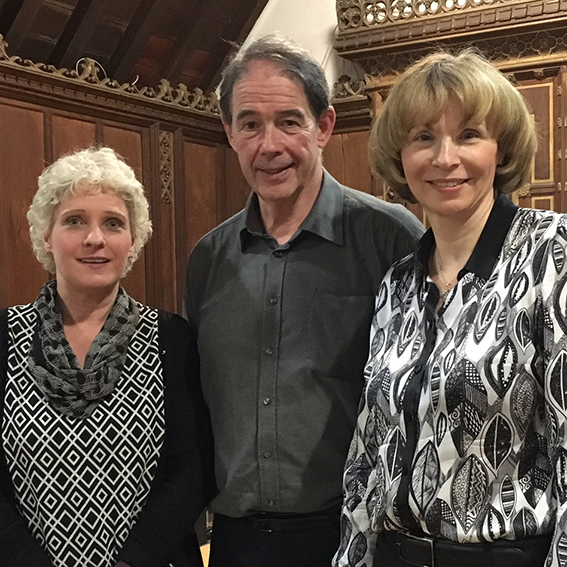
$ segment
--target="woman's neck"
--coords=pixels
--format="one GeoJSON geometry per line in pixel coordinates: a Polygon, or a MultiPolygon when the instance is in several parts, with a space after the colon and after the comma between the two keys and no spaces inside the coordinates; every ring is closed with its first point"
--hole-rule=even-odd
{"type": "Polygon", "coordinates": [[[103,293],[92,290],[86,290],[82,292],[70,292],[64,288],[60,291],[58,285],[57,304],[61,314],[66,339],[75,354],[80,367],[83,368],[91,345],[102,328],[114,304],[119,288],[118,283],[115,288],[110,292],[103,293]]]}
{"type": "Polygon", "coordinates": [[[430,258],[430,275],[442,294],[446,293],[456,285],[459,272],[463,269],[474,250],[492,209],[492,205],[478,211],[466,218],[432,217],[430,223],[435,239],[435,245],[430,258]]]}
{"type": "Polygon", "coordinates": [[[69,290],[64,286],[57,285],[57,305],[61,314],[64,326],[82,323],[88,321],[105,321],[116,299],[118,293],[119,285],[118,284],[109,290],[69,290]]]}

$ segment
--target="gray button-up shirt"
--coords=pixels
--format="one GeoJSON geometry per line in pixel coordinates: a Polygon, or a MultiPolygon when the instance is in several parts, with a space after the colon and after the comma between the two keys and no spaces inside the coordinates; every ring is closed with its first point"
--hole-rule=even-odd
{"type": "Polygon", "coordinates": [[[216,478],[220,493],[211,506],[217,512],[237,517],[260,511],[304,513],[325,509],[340,503],[342,470],[354,428],[363,381],[363,370],[368,354],[370,324],[379,283],[393,261],[410,253],[424,228],[408,210],[340,185],[325,171],[323,186],[312,210],[290,241],[282,245],[264,231],[256,195],[252,194],[245,209],[203,237],[191,255],[187,275],[186,315],[199,341],[203,390],[210,408],[214,434],[216,478]]]}

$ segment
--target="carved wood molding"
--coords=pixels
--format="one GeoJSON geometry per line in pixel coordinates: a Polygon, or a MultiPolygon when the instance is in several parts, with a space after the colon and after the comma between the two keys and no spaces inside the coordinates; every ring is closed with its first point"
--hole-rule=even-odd
{"type": "Polygon", "coordinates": [[[460,49],[472,44],[503,69],[527,67],[522,61],[538,59],[540,64],[554,61],[562,64],[567,54],[567,0],[526,0],[522,1],[504,0],[337,0],[337,14],[341,25],[334,46],[340,54],[359,63],[367,75],[366,87],[391,84],[396,75],[417,59],[436,48],[443,46],[452,49],[460,49]]]}
{"type": "Polygon", "coordinates": [[[393,42],[397,45],[433,39],[441,39],[446,36],[493,32],[498,29],[537,24],[565,18],[567,14],[567,0],[550,1],[546,0],[395,0],[337,0],[336,4],[339,29],[335,44],[336,49],[340,52],[350,53],[379,48],[381,45],[392,47],[393,42]]]}
{"type": "MultiPolygon", "coordinates": [[[[527,31],[519,35],[515,29],[510,29],[496,37],[481,39],[473,43],[478,49],[502,71],[517,78],[528,74],[540,78],[546,75],[555,73],[558,67],[567,63],[567,28],[563,26],[544,30],[527,31]]],[[[409,49],[400,49],[377,53],[359,60],[366,73],[365,92],[391,86],[398,74],[419,58],[440,47],[440,43],[429,42],[409,49]]],[[[444,42],[444,46],[457,51],[470,46],[472,42],[457,38],[444,42]]]]}
{"type": "Polygon", "coordinates": [[[125,114],[131,114],[133,122],[148,122],[165,121],[183,128],[193,133],[201,141],[219,142],[225,138],[220,118],[218,102],[215,93],[204,93],[199,89],[189,90],[183,83],[173,87],[165,78],[154,88],[145,87],[139,88],[129,83],[121,83],[105,77],[101,78],[102,69],[96,61],[87,57],[79,62],[76,70],[65,69],[8,55],[7,50],[8,45],[0,33],[0,94],[11,94],[16,98],[40,102],[50,101],[54,106],[79,109],[86,104],[95,112],[111,116],[117,113],[123,118],[125,114]]]}
{"type": "Polygon", "coordinates": [[[173,133],[165,131],[161,131],[159,135],[160,170],[161,201],[169,206],[173,201],[174,181],[174,163],[173,140],[173,133]]]}

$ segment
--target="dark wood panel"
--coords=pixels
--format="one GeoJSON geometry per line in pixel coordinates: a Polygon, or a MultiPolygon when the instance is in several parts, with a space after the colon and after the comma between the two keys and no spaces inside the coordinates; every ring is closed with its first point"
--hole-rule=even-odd
{"type": "Polygon", "coordinates": [[[342,135],[342,140],[344,160],[345,178],[345,185],[367,193],[373,194],[373,189],[369,163],[368,158],[368,146],[369,132],[362,131],[358,132],[346,133],[342,135]]]}
{"type": "Polygon", "coordinates": [[[0,197],[2,204],[0,211],[0,307],[30,302],[34,300],[48,275],[37,261],[32,251],[26,214],[37,188],[37,178],[44,167],[44,135],[43,126],[44,120],[42,112],[15,107],[0,101],[0,139],[4,140],[0,154],[0,197]]]}
{"type": "Polygon", "coordinates": [[[556,127],[559,114],[556,107],[558,101],[556,92],[560,77],[551,77],[540,80],[530,81],[517,87],[527,101],[532,112],[538,133],[538,149],[533,163],[529,188],[520,188],[517,199],[520,206],[553,210],[563,213],[563,205],[560,178],[560,168],[564,152],[561,146],[560,134],[556,127]]]}
{"type": "MultiPolygon", "coordinates": [[[[140,132],[129,130],[123,128],[105,125],[102,134],[103,137],[102,142],[124,157],[126,161],[134,170],[138,179],[144,184],[142,162],[142,141],[140,132]]],[[[126,277],[123,283],[125,288],[131,296],[142,303],[146,303],[146,283],[145,260],[145,254],[143,251],[130,272],[126,277]]],[[[146,194],[150,190],[146,188],[146,194]]],[[[162,307],[157,305],[154,307],[162,307]]]]}
{"type": "Polygon", "coordinates": [[[323,151],[323,163],[328,172],[340,183],[344,184],[346,180],[345,168],[343,150],[343,134],[333,134],[323,151]]]}
{"type": "Polygon", "coordinates": [[[217,219],[216,164],[216,148],[185,142],[184,147],[185,191],[186,203],[185,220],[186,218],[185,235],[187,246],[187,250],[191,251],[199,239],[218,224],[217,219]]]}
{"type": "Polygon", "coordinates": [[[538,151],[534,160],[533,183],[549,183],[553,181],[552,167],[553,161],[553,148],[552,131],[554,125],[552,116],[554,107],[553,94],[553,81],[547,81],[535,84],[520,86],[519,90],[527,101],[533,113],[533,115],[538,131],[538,151]]]}
{"type": "Polygon", "coordinates": [[[219,146],[217,155],[218,163],[217,171],[220,185],[218,191],[219,198],[217,199],[218,213],[217,220],[220,222],[234,215],[244,207],[247,199],[250,192],[250,188],[241,170],[237,155],[230,146],[219,146]]]}
{"type": "Polygon", "coordinates": [[[152,237],[146,248],[146,258],[147,304],[171,311],[178,311],[180,306],[177,271],[176,236],[176,188],[182,189],[182,179],[176,179],[176,160],[182,160],[181,156],[175,155],[174,133],[160,130],[159,124],[155,124],[150,128],[149,145],[145,154],[144,170],[154,232],[152,237]]]}
{"type": "Polygon", "coordinates": [[[52,128],[52,138],[54,159],[74,151],[79,148],[85,148],[95,143],[96,139],[96,125],[93,121],[80,120],[58,115],[53,115],[51,120],[52,128]]]}

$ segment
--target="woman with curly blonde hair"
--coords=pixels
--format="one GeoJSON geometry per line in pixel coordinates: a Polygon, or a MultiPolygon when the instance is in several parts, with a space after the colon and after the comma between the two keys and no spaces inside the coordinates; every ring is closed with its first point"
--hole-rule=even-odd
{"type": "Polygon", "coordinates": [[[0,310],[0,376],[2,439],[0,446],[0,564],[4,567],[182,567],[202,565],[192,526],[212,494],[208,419],[200,391],[196,350],[185,321],[176,315],[149,308],[130,297],[120,284],[151,234],[147,198],[132,169],[109,147],[84,149],[58,159],[39,176],[39,188],[27,213],[35,256],[55,277],[46,283],[34,303],[0,310]]]}

